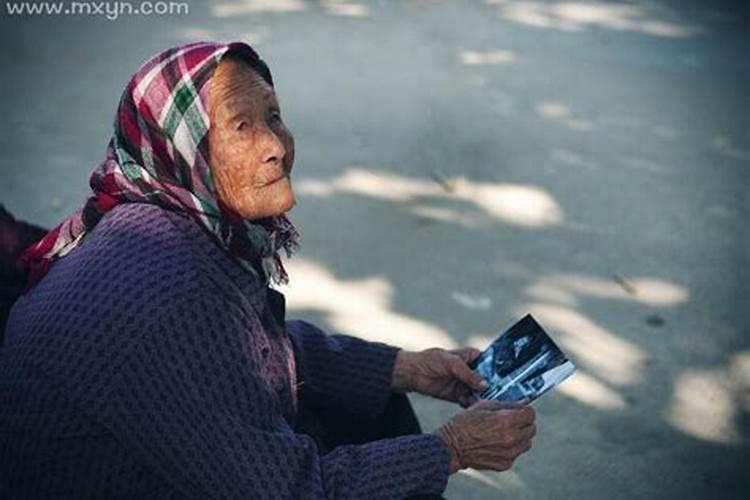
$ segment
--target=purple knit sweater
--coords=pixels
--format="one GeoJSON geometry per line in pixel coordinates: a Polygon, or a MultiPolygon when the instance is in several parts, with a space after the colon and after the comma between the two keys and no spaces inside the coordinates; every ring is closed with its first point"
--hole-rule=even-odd
{"type": "Polygon", "coordinates": [[[55,264],[47,276],[13,307],[0,360],[0,498],[190,498],[399,499],[412,494],[439,494],[445,489],[450,461],[445,447],[435,435],[413,435],[320,451],[312,437],[293,432],[297,403],[307,398],[363,416],[378,416],[387,402],[397,348],[344,336],[328,336],[310,323],[278,320],[269,304],[270,290],[239,266],[191,219],[150,204],[121,205],[106,215],[79,247],[55,264]]]}

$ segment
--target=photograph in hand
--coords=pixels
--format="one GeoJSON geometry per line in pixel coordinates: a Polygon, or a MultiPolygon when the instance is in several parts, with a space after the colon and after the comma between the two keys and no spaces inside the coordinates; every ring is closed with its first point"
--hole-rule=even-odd
{"type": "Polygon", "coordinates": [[[470,366],[490,383],[489,388],[475,394],[478,399],[512,401],[524,400],[531,402],[562,382],[574,373],[576,369],[574,365],[541,327],[531,315],[527,315],[498,337],[470,366]]]}

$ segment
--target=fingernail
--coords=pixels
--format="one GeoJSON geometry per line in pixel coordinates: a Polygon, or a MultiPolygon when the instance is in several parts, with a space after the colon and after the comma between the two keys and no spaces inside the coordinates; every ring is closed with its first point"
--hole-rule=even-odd
{"type": "Polygon", "coordinates": [[[485,388],[489,387],[489,382],[486,380],[482,380],[479,385],[483,389],[487,389],[485,388]]]}

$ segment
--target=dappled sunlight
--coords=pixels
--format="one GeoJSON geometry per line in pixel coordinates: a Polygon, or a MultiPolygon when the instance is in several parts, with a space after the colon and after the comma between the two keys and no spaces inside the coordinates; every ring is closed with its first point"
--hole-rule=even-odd
{"type": "MultiPolygon", "coordinates": [[[[215,17],[226,18],[246,14],[275,13],[283,13],[298,12],[306,10],[306,4],[304,0],[215,0],[211,10],[215,17]]],[[[366,3],[342,0],[322,0],[318,3],[324,12],[333,16],[362,18],[370,15],[370,8],[366,3]]]]}
{"type": "Polygon", "coordinates": [[[626,167],[651,173],[666,174],[673,172],[663,165],[646,159],[629,156],[622,156],[624,157],[619,157],[617,161],[626,167]]]}
{"type": "Polygon", "coordinates": [[[616,391],[586,372],[578,368],[575,374],[556,388],[556,391],[580,403],[602,410],[621,410],[625,408],[626,404],[624,398],[616,391]]]}
{"type": "Polygon", "coordinates": [[[334,194],[334,190],[330,183],[325,181],[314,179],[296,178],[292,181],[294,184],[294,188],[295,192],[305,195],[324,198],[329,197],[334,194]]]}
{"type": "Polygon", "coordinates": [[[486,334],[473,334],[469,335],[465,345],[468,347],[473,347],[480,350],[484,350],[494,341],[497,336],[497,334],[490,335],[486,334]]]}
{"type": "Polygon", "coordinates": [[[265,26],[255,28],[253,31],[236,30],[225,28],[213,30],[197,27],[185,27],[177,30],[177,36],[186,41],[231,39],[244,42],[253,46],[261,44],[268,39],[270,32],[265,26]]]}
{"type": "Polygon", "coordinates": [[[536,114],[543,118],[560,123],[573,130],[587,132],[592,130],[594,125],[589,121],[575,116],[570,108],[566,105],[558,101],[550,100],[544,100],[536,103],[534,107],[536,114]]]}
{"type": "Polygon", "coordinates": [[[656,279],[648,278],[633,278],[628,281],[633,291],[632,295],[636,301],[644,303],[653,306],[667,307],[681,304],[687,302],[689,295],[687,289],[675,284],[656,279]]]}
{"type": "Polygon", "coordinates": [[[564,351],[570,354],[572,362],[590,371],[599,378],[615,385],[624,385],[633,384],[641,380],[642,370],[647,360],[647,355],[637,346],[623,339],[575,309],[568,307],[538,303],[533,303],[516,308],[516,313],[519,317],[530,312],[548,329],[554,338],[558,339],[564,351]]]}
{"type": "Polygon", "coordinates": [[[535,109],[538,115],[546,118],[555,119],[568,118],[571,114],[569,107],[557,101],[542,101],[535,104],[535,109]]]}
{"type": "Polygon", "coordinates": [[[499,17],[505,20],[528,26],[574,32],[594,27],[595,28],[636,32],[660,37],[681,38],[696,35],[700,31],[695,27],[657,19],[653,19],[645,6],[626,3],[608,3],[593,1],[563,2],[546,2],[526,0],[486,0],[488,4],[495,6],[499,17]]]}
{"type": "Polygon", "coordinates": [[[445,331],[427,322],[396,312],[392,309],[393,297],[393,287],[387,279],[381,276],[376,276],[361,280],[340,280],[322,265],[310,260],[298,257],[286,264],[291,279],[290,284],[281,289],[286,296],[289,310],[313,310],[322,312],[326,320],[336,331],[373,341],[383,342],[408,349],[418,350],[433,347],[456,348],[457,344],[445,331]]]}
{"type": "Polygon", "coordinates": [[[573,292],[545,279],[542,279],[526,287],[524,291],[525,295],[535,300],[571,306],[576,306],[578,303],[576,296],[573,292]]]}
{"type": "Polygon", "coordinates": [[[465,179],[457,179],[456,184],[456,193],[466,200],[474,202],[490,214],[501,220],[518,225],[532,227],[541,227],[555,225],[563,220],[562,210],[552,196],[546,191],[539,187],[524,185],[473,183],[465,179]]]}
{"type": "Polygon", "coordinates": [[[353,2],[342,0],[322,0],[321,5],[326,12],[331,15],[347,17],[367,17],[370,13],[369,8],[367,5],[357,2],[353,2]]]}
{"type": "Polygon", "coordinates": [[[513,51],[497,49],[496,50],[482,51],[478,51],[464,50],[459,53],[459,59],[462,64],[467,65],[496,65],[507,64],[515,61],[515,55],[513,51]]]}
{"type": "Polygon", "coordinates": [[[409,208],[410,212],[423,219],[438,222],[452,223],[469,228],[475,228],[481,226],[481,221],[476,217],[471,214],[466,213],[450,208],[425,205],[416,205],[409,208]]]}
{"type": "Polygon", "coordinates": [[[271,13],[275,13],[296,12],[305,10],[305,2],[302,0],[215,0],[212,8],[212,12],[215,17],[223,18],[246,14],[271,13]]]}
{"type": "Polygon", "coordinates": [[[459,474],[485,485],[506,493],[513,491],[517,491],[524,487],[524,485],[519,475],[512,469],[504,471],[502,473],[486,471],[481,471],[469,468],[458,471],[459,474]]]}
{"type": "Polygon", "coordinates": [[[443,191],[440,186],[431,180],[425,179],[413,179],[394,174],[377,172],[355,167],[348,170],[341,176],[336,179],[321,184],[321,181],[315,181],[313,192],[308,189],[306,180],[298,181],[297,187],[300,192],[310,194],[320,193],[333,194],[337,192],[350,193],[395,201],[407,201],[421,197],[439,197],[444,195],[443,191]]]}
{"type": "Polygon", "coordinates": [[[679,285],[652,278],[625,279],[615,275],[609,280],[578,274],[568,273],[543,276],[527,286],[522,293],[536,302],[516,308],[516,313],[520,315],[531,312],[546,326],[579,368],[575,376],[559,387],[560,392],[584,404],[605,410],[623,409],[627,404],[621,394],[612,387],[639,383],[649,357],[643,350],[595,322],[577,309],[581,298],[590,297],[601,299],[638,302],[653,306],[670,307],[685,303],[688,299],[688,291],[679,285]]]}
{"type": "Polygon", "coordinates": [[[633,301],[656,307],[667,307],[676,306],[687,302],[689,297],[689,291],[680,285],[653,278],[637,277],[626,279],[615,275],[609,280],[579,274],[567,273],[565,274],[552,274],[541,278],[527,287],[524,292],[529,296],[541,300],[548,300],[568,305],[575,305],[575,295],[588,296],[605,299],[633,301]]]}
{"type": "MultiPolygon", "coordinates": [[[[518,184],[475,182],[462,177],[430,179],[411,178],[389,173],[384,173],[358,168],[351,168],[338,178],[327,181],[302,179],[296,182],[296,189],[300,194],[321,197],[328,197],[336,193],[348,193],[399,202],[413,202],[425,198],[457,200],[473,205],[485,214],[510,224],[529,227],[543,227],[560,224],[564,218],[562,210],[550,193],[540,187],[518,184]]],[[[445,207],[436,217],[447,221],[460,219],[461,211],[454,210],[452,216],[445,207]]]]}
{"type": "Polygon", "coordinates": [[[736,424],[737,418],[740,414],[750,412],[749,400],[750,388],[750,352],[746,351],[733,356],[727,368],[700,370],[689,369],[683,372],[675,379],[672,399],[666,411],[666,420],[678,429],[695,438],[717,443],[734,445],[742,443],[743,438],[736,424]]]}
{"type": "Polygon", "coordinates": [[[460,305],[467,309],[474,310],[489,310],[492,306],[492,301],[490,297],[485,295],[468,293],[464,292],[454,291],[451,294],[451,298],[460,305]]]}

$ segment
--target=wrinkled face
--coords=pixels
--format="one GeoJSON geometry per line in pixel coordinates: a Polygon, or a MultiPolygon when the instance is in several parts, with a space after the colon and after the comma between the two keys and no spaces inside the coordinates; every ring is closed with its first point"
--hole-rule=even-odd
{"type": "Polygon", "coordinates": [[[245,219],[255,219],[283,214],[296,204],[290,178],[294,160],[294,143],[293,136],[282,121],[279,107],[273,88],[246,62],[230,57],[224,57],[217,67],[212,78],[209,96],[209,162],[218,196],[227,206],[245,219]]]}

